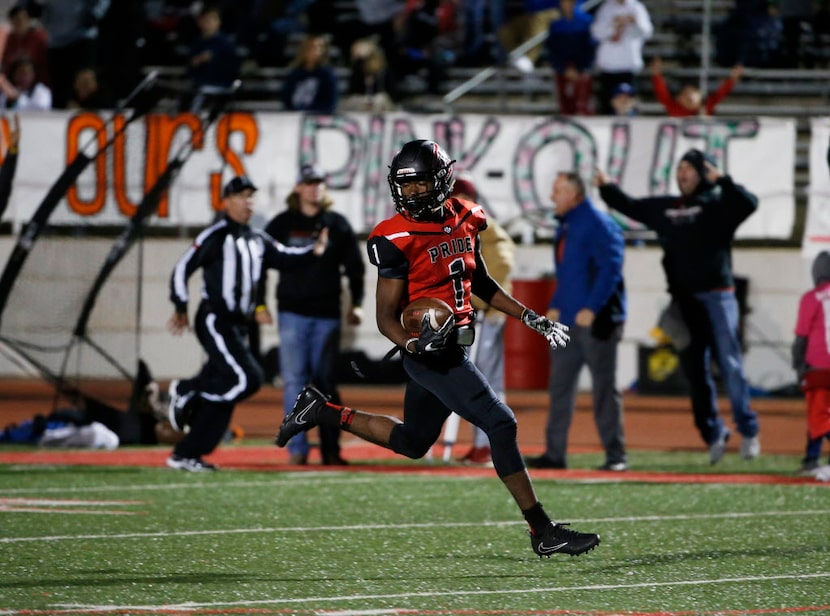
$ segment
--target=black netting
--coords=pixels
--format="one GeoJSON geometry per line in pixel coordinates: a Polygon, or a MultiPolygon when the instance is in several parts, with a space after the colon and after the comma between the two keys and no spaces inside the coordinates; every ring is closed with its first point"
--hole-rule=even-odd
{"type": "Polygon", "coordinates": [[[138,257],[140,253],[134,246],[119,263],[102,289],[92,309],[84,337],[75,336],[75,328],[90,291],[113,244],[113,238],[91,237],[82,232],[69,236],[46,230],[34,245],[20,272],[8,297],[0,325],[0,337],[32,362],[58,377],[64,375],[70,380],[80,375],[96,378],[123,378],[134,371],[138,351],[137,334],[139,279],[140,275],[138,257]]]}

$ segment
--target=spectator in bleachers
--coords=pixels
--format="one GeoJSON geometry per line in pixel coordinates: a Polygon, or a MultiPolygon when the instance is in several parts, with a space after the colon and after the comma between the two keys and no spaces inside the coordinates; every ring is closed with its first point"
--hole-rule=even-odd
{"type": "Polygon", "coordinates": [[[0,74],[0,109],[13,109],[17,111],[38,110],[48,110],[52,108],[52,94],[49,87],[37,81],[34,66],[30,59],[23,57],[15,62],[10,69],[10,81],[5,74],[0,74]]]}
{"type": "Polygon", "coordinates": [[[684,83],[674,95],[671,94],[662,73],[662,60],[657,56],[651,62],[651,74],[653,90],[656,98],[663,106],[670,117],[686,117],[700,115],[713,115],[717,106],[732,90],[743,74],[743,66],[737,65],[732,68],[728,77],[724,79],[716,90],[708,95],[703,102],[700,88],[695,83],[684,83]]]}
{"type": "Polygon", "coordinates": [[[357,10],[357,15],[355,19],[341,25],[334,34],[334,46],[338,48],[343,57],[348,57],[352,43],[357,39],[374,36],[388,61],[386,76],[386,89],[393,100],[397,100],[399,96],[398,82],[400,78],[396,66],[396,60],[399,54],[398,33],[402,14],[405,7],[405,0],[354,0],[354,5],[357,10]]]}
{"type": "Polygon", "coordinates": [[[399,36],[400,52],[396,59],[401,75],[415,74],[425,68],[427,76],[427,91],[433,94],[440,94],[440,86],[445,80],[448,67],[454,63],[456,52],[461,44],[462,31],[458,23],[454,0],[408,0],[404,11],[399,17],[399,36]]]}
{"type": "Polygon", "coordinates": [[[49,74],[52,96],[52,107],[60,109],[65,108],[72,92],[72,82],[76,73],[81,67],[98,65],[98,53],[99,23],[110,7],[110,0],[40,0],[42,24],[48,34],[48,52],[49,74]]]}
{"type": "Polygon", "coordinates": [[[183,47],[185,51],[199,35],[195,17],[190,10],[191,0],[160,0],[156,2],[144,2],[144,19],[143,28],[145,39],[145,44],[142,49],[143,60],[145,64],[171,66],[179,65],[184,62],[185,52],[179,49],[183,47]]]}
{"type": "Polygon", "coordinates": [[[652,36],[654,29],[648,10],[640,0],[605,0],[596,12],[592,26],[592,34],[598,42],[595,66],[600,81],[599,96],[599,113],[605,115],[614,114],[610,101],[614,90],[619,83],[634,83],[634,77],[644,69],[643,50],[644,43],[652,36]]]}
{"type": "Polygon", "coordinates": [[[811,49],[809,54],[805,54],[805,63],[806,67],[811,68],[818,66],[824,67],[828,65],[824,55],[824,42],[830,39],[830,0],[818,0],[815,4],[815,9],[812,16],[811,23],[814,47],[811,49]]]}
{"type": "Polygon", "coordinates": [[[716,60],[719,65],[725,67],[740,64],[749,67],[763,68],[775,66],[779,61],[783,35],[783,27],[775,0],[735,0],[735,5],[720,28],[716,43],[716,60]]]}
{"type": "Polygon", "coordinates": [[[619,83],[616,87],[612,94],[611,103],[613,110],[613,115],[620,117],[629,117],[638,115],[637,100],[633,86],[628,83],[619,83]]]}
{"type": "Polygon", "coordinates": [[[565,115],[588,115],[593,113],[593,81],[592,74],[596,44],[591,34],[592,17],[577,6],[576,0],[560,0],[559,6],[561,13],[560,18],[551,22],[546,42],[548,59],[555,73],[556,88],[559,105],[559,113],[565,115]]]}
{"type": "Polygon", "coordinates": [[[394,106],[386,90],[386,81],[387,61],[382,49],[378,45],[374,37],[367,37],[354,42],[351,49],[350,58],[350,71],[347,97],[340,106],[341,110],[368,111],[391,111],[394,106]]]}
{"type": "Polygon", "coordinates": [[[221,13],[215,6],[207,5],[202,8],[198,20],[198,25],[201,35],[191,46],[188,58],[187,71],[192,83],[194,95],[188,106],[192,109],[198,109],[201,104],[200,88],[207,87],[228,88],[239,77],[240,65],[235,46],[228,36],[221,31],[221,13]]]}
{"type": "Polygon", "coordinates": [[[334,114],[339,103],[339,84],[337,76],[328,62],[328,41],[324,35],[309,35],[303,40],[290,72],[284,77],[281,98],[286,111],[302,111],[323,114],[334,114]]]}
{"type": "Polygon", "coordinates": [[[113,100],[121,99],[127,97],[141,80],[142,59],[141,55],[145,43],[144,0],[119,0],[112,4],[99,25],[100,32],[98,46],[97,78],[112,96],[113,100]]]}
{"type": "Polygon", "coordinates": [[[812,35],[811,23],[814,13],[814,0],[778,0],[778,8],[782,26],[782,41],[779,65],[785,68],[799,68],[804,60],[803,35],[812,35]]]}
{"type": "Polygon", "coordinates": [[[459,58],[457,63],[464,66],[489,66],[497,61],[502,51],[495,35],[504,22],[504,0],[462,0],[464,35],[459,58]]]}
{"type": "Polygon", "coordinates": [[[315,0],[255,0],[251,11],[241,16],[236,28],[238,45],[249,50],[249,55],[254,58],[259,66],[284,66],[290,59],[286,54],[289,41],[292,35],[305,33],[308,29],[308,9],[315,4],[315,0]]]}
{"type": "Polygon", "coordinates": [[[25,4],[21,3],[11,7],[7,13],[10,24],[10,30],[7,36],[2,57],[2,71],[8,75],[13,63],[23,57],[31,59],[34,65],[37,80],[41,83],[48,86],[50,82],[48,68],[47,45],[47,33],[43,28],[33,22],[25,4]]]}
{"type": "MultiPolygon", "coordinates": [[[[497,31],[498,39],[505,54],[509,53],[530,39],[543,32],[547,32],[552,21],[559,17],[559,0],[505,0],[505,22],[497,31]]],[[[544,46],[540,43],[514,60],[514,67],[525,73],[532,73],[544,46]]]]}
{"type": "Polygon", "coordinates": [[[91,67],[85,67],[77,72],[73,84],[73,95],[67,105],[68,109],[81,109],[90,110],[109,109],[113,108],[114,104],[107,88],[101,85],[96,70],[91,67]]]}

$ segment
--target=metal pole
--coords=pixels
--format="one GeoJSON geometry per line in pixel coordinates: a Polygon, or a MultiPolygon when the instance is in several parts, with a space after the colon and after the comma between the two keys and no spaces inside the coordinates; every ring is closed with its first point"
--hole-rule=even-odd
{"type": "MultiPolygon", "coordinates": [[[[706,101],[708,86],[708,79],[710,68],[711,28],[712,0],[704,0],[704,6],[701,37],[701,65],[699,87],[702,101],[706,101]]],[[[702,104],[700,110],[701,115],[705,114],[706,110],[706,105],[702,104]]]]}

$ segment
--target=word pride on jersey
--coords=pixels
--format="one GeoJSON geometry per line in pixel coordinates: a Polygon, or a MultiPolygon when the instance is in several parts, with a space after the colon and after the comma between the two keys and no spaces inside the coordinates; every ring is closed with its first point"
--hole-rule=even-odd
{"type": "Polygon", "coordinates": [[[433,264],[440,258],[447,258],[467,252],[473,252],[472,239],[469,235],[465,237],[452,238],[448,241],[442,242],[436,246],[429,248],[428,253],[433,264]]]}

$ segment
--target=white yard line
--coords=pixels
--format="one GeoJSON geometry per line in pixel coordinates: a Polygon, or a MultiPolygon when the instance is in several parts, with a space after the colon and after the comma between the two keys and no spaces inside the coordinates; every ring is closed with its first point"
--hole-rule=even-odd
{"type": "MultiPolygon", "coordinates": [[[[336,532],[378,530],[468,527],[499,527],[517,525],[526,525],[524,521],[513,520],[509,521],[446,522],[351,525],[308,527],[247,528],[203,530],[169,532],[86,535],[15,537],[0,538],[0,544],[36,542],[106,540],[121,539],[170,538],[193,536],[248,534],[299,533],[326,531],[336,532]]],[[[740,512],[709,514],[683,514],[664,516],[657,515],[574,519],[569,521],[581,523],[625,523],[720,519],[763,518],[789,516],[828,516],[830,509],[820,510],[740,512]]]]}
{"type": "MultiPolygon", "coordinates": [[[[812,574],[795,574],[739,577],[699,580],[681,580],[666,582],[648,582],[621,584],[607,584],[576,586],[564,586],[559,585],[541,588],[518,589],[423,592],[374,595],[351,595],[276,599],[266,600],[247,600],[243,601],[170,604],[152,606],[144,605],[101,606],[56,604],[57,610],[50,610],[50,614],[57,614],[61,608],[69,612],[80,611],[102,613],[120,611],[162,611],[166,614],[176,611],[270,605],[285,605],[310,603],[408,599],[454,596],[515,595],[550,593],[585,592],[642,588],[660,588],[681,586],[686,587],[733,584],[740,585],[752,582],[760,582],[830,578],[830,571],[812,574]]],[[[26,611],[31,614],[38,611],[26,611]]],[[[406,613],[402,608],[399,613],[406,613]]],[[[785,606],[781,611],[786,611],[785,606]]]]}
{"type": "MultiPolygon", "coordinates": [[[[278,486],[296,486],[298,476],[302,477],[305,485],[344,484],[344,474],[324,473],[301,472],[293,473],[290,478],[283,474],[283,478],[279,479],[263,481],[243,481],[227,483],[204,481],[180,483],[148,484],[142,485],[65,487],[17,488],[3,490],[3,495],[24,494],[48,494],[52,493],[67,494],[110,492],[180,491],[184,489],[197,489],[202,490],[212,488],[223,490],[234,488],[278,486]]],[[[348,477],[349,484],[377,483],[377,477],[348,477]]],[[[435,480],[434,475],[431,480],[435,480]]]]}

